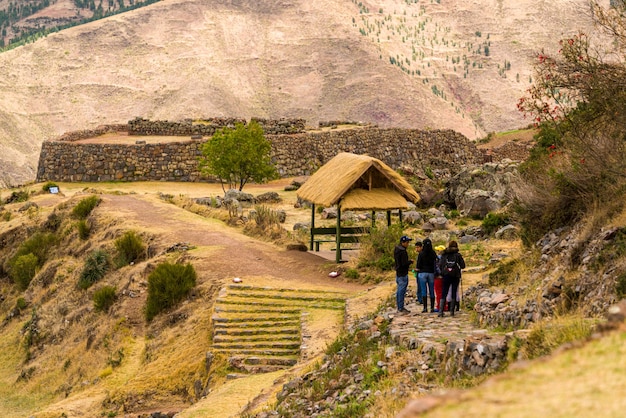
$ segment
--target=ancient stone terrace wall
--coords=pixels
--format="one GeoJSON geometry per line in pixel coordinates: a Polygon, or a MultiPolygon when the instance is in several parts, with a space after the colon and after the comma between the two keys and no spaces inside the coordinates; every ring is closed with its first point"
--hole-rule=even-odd
{"type": "MultiPolygon", "coordinates": [[[[137,118],[128,122],[128,135],[147,136],[212,136],[219,129],[227,127],[234,128],[236,123],[241,123],[245,125],[248,121],[238,118],[227,118],[187,119],[181,122],[163,121],[153,121],[141,118],[137,118]]],[[[287,119],[273,120],[258,118],[252,118],[252,120],[257,122],[263,129],[266,134],[287,134],[305,132],[305,119],[287,119]]]]}
{"type": "MultiPolygon", "coordinates": [[[[369,127],[351,129],[281,135],[270,134],[265,136],[272,142],[272,158],[281,176],[286,177],[312,174],[319,167],[340,152],[349,152],[369,155],[380,159],[394,169],[417,162],[436,168],[441,166],[483,162],[484,156],[465,136],[450,130],[426,131],[407,129],[382,129],[369,127]]],[[[189,136],[179,142],[155,143],[115,144],[91,144],[71,142],[74,136],[70,135],[63,140],[47,141],[43,143],[37,175],[37,181],[142,181],[150,180],[173,181],[203,181],[198,169],[198,159],[201,155],[201,145],[205,140],[189,136]]],[[[154,132],[153,135],[174,135],[166,126],[173,126],[175,130],[181,125],[163,123],[142,125],[144,120],[137,119],[129,123],[128,132],[154,132]],[[161,126],[163,130],[154,129],[155,125],[161,126]],[[144,126],[144,130],[138,130],[138,126],[144,126]]]]}
{"type": "Polygon", "coordinates": [[[369,127],[365,128],[341,130],[267,137],[272,140],[273,160],[282,176],[309,175],[339,152],[349,152],[357,154],[366,154],[381,160],[394,169],[417,162],[423,165],[434,168],[484,162],[484,154],[464,136],[452,130],[441,130],[427,131],[395,128],[383,129],[369,127]]]}

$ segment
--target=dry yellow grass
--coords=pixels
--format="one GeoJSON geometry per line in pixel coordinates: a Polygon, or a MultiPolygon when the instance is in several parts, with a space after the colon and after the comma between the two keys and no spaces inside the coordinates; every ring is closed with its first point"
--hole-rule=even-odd
{"type": "Polygon", "coordinates": [[[626,399],[623,395],[626,391],[626,330],[623,329],[579,347],[563,351],[549,358],[533,361],[513,368],[503,374],[491,378],[478,387],[464,392],[459,396],[453,397],[449,403],[422,416],[427,417],[498,417],[527,418],[545,416],[559,418],[582,417],[623,417],[626,409],[626,399]]]}

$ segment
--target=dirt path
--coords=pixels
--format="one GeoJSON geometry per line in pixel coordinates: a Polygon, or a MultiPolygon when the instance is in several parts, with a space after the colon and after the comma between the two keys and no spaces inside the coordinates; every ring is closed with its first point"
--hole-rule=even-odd
{"type": "Polygon", "coordinates": [[[207,278],[220,279],[241,278],[245,281],[248,277],[257,282],[249,284],[260,284],[264,278],[287,287],[325,287],[357,292],[367,288],[364,286],[329,278],[327,273],[333,270],[334,264],[312,253],[285,250],[273,244],[257,240],[241,234],[235,229],[224,225],[214,220],[195,215],[150,195],[105,195],[98,209],[110,215],[123,217],[125,225],[159,234],[161,243],[171,245],[183,242],[198,248],[194,253],[198,257],[196,269],[207,278]]]}

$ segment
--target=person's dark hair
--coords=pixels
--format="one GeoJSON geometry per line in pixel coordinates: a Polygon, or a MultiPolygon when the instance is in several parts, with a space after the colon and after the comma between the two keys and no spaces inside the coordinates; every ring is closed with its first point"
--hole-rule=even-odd
{"type": "Polygon", "coordinates": [[[426,255],[431,255],[436,258],[436,253],[433,248],[432,245],[432,241],[428,238],[427,238],[423,240],[423,247],[422,251],[426,257],[426,255]]]}
{"type": "Polygon", "coordinates": [[[448,248],[454,248],[458,249],[458,243],[456,241],[452,240],[451,240],[448,245],[448,248]]]}

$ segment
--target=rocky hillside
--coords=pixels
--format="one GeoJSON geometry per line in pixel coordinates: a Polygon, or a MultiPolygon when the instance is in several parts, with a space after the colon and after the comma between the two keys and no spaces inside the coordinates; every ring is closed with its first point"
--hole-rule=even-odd
{"type": "Polygon", "coordinates": [[[515,109],[516,100],[530,84],[533,51],[556,48],[556,39],[590,26],[584,0],[526,0],[518,2],[486,1],[463,3],[443,1],[286,1],[215,1],[173,0],[153,5],[59,32],[30,44],[0,54],[0,184],[21,184],[33,180],[41,141],[69,131],[92,128],[104,123],[124,123],[137,116],[174,120],[185,118],[221,116],[281,118],[302,117],[312,126],[324,120],[347,120],[374,123],[384,127],[451,128],[471,138],[483,137],[489,132],[516,128],[527,123],[515,109]]]}

